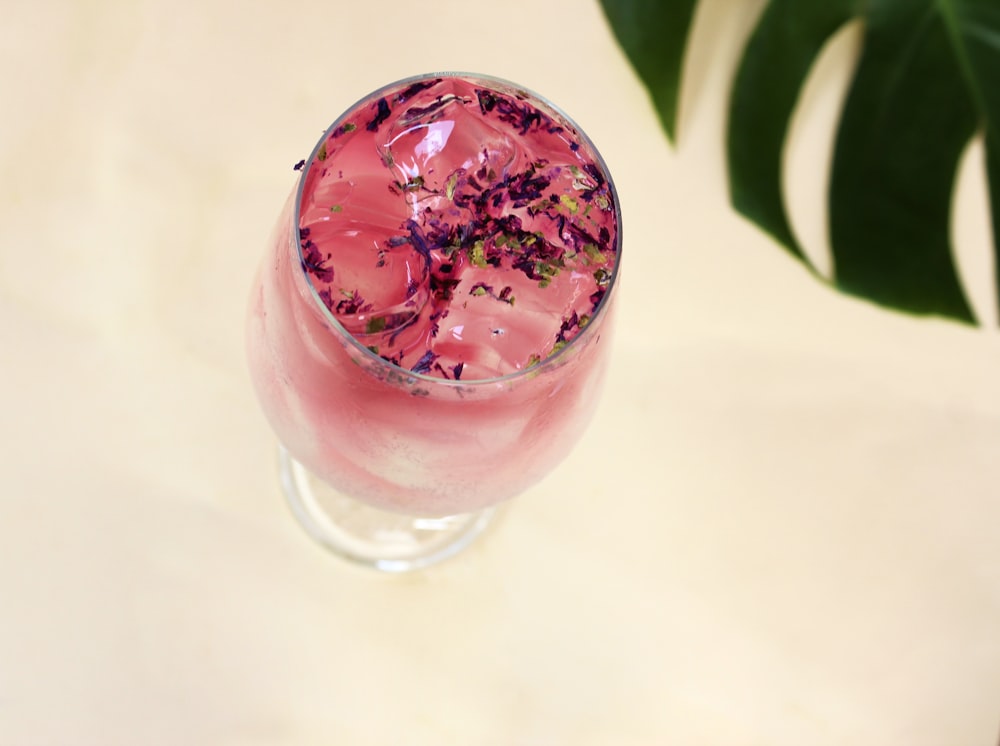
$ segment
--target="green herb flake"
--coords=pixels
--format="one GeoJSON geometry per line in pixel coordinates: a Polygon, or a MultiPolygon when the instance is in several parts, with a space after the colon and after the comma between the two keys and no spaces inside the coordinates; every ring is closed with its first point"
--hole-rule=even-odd
{"type": "Polygon", "coordinates": [[[583,249],[589,259],[595,262],[602,263],[606,262],[606,257],[594,243],[584,244],[583,249]]]}
{"type": "Polygon", "coordinates": [[[356,130],[356,125],[350,122],[348,122],[344,124],[343,123],[342,128],[345,133],[350,132],[356,130]]]}
{"type": "Polygon", "coordinates": [[[318,152],[317,157],[319,161],[324,161],[327,157],[327,149],[325,141],[321,146],[318,152]]]}
{"type": "Polygon", "coordinates": [[[533,354],[527,359],[526,367],[531,367],[541,362],[541,357],[537,354],[533,354]]]}
{"type": "Polygon", "coordinates": [[[418,175],[409,180],[404,184],[398,186],[405,191],[416,191],[424,186],[424,179],[422,176],[418,175]]]}
{"type": "Polygon", "coordinates": [[[473,288],[470,295],[477,296],[483,296],[487,295],[487,291],[483,286],[478,286],[473,288]]]}
{"type": "Polygon", "coordinates": [[[341,205],[337,204],[330,206],[330,211],[334,213],[338,213],[342,212],[343,208],[341,205]]]}
{"type": "Polygon", "coordinates": [[[558,274],[559,268],[553,264],[544,261],[536,260],[534,266],[535,273],[543,276],[543,278],[550,279],[558,274]]]}
{"type": "Polygon", "coordinates": [[[576,199],[567,194],[560,194],[560,202],[569,210],[571,214],[576,214],[579,209],[579,205],[576,199]]]}
{"type": "Polygon", "coordinates": [[[598,195],[594,198],[594,202],[598,205],[598,207],[603,210],[607,210],[610,204],[608,199],[603,195],[598,195]]]}
{"type": "Polygon", "coordinates": [[[481,268],[485,268],[487,265],[484,249],[484,242],[481,240],[476,240],[468,250],[469,261],[475,266],[481,268]]]}
{"type": "Polygon", "coordinates": [[[569,169],[574,179],[571,186],[578,191],[592,191],[595,187],[589,176],[582,171],[579,167],[571,165],[569,169]]]}
{"type": "Polygon", "coordinates": [[[370,345],[366,348],[374,354],[378,355],[379,353],[379,349],[377,345],[370,345]]]}
{"type": "Polygon", "coordinates": [[[365,330],[366,335],[380,332],[384,330],[386,325],[386,317],[372,317],[367,320],[365,330]]]}
{"type": "Polygon", "coordinates": [[[579,317],[578,323],[578,327],[582,329],[589,324],[591,319],[589,315],[584,314],[579,317]]]}
{"type": "Polygon", "coordinates": [[[446,184],[446,195],[449,200],[453,200],[457,185],[458,179],[458,173],[454,172],[449,178],[446,184]]]}

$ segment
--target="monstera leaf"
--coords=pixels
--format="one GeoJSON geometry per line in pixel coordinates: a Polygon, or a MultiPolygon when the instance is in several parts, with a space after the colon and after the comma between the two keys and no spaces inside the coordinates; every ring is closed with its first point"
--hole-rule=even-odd
{"type": "MultiPolygon", "coordinates": [[[[994,225],[1000,229],[1000,1],[992,0],[770,0],[749,40],[736,73],[729,109],[728,162],[731,199],[736,208],[770,234],[803,264],[810,264],[790,226],[782,197],[781,159],[792,113],[813,63],[828,40],[847,22],[860,18],[864,26],[863,47],[838,127],[829,194],[830,238],[835,270],[833,282],[842,290],[897,309],[973,322],[974,317],[958,277],[949,238],[949,212],[959,157],[977,132],[983,135],[994,225]]],[[[613,31],[649,92],[668,135],[673,139],[684,49],[696,0],[600,0],[613,31]]],[[[994,251],[1000,254],[1000,230],[994,230],[994,251]]],[[[1000,284],[1000,256],[995,260],[1000,284]]]]}

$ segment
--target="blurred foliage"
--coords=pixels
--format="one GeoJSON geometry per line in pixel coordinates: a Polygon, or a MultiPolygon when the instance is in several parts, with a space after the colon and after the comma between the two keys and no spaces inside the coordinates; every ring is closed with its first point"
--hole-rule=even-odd
{"type": "MultiPolygon", "coordinates": [[[[782,194],[781,163],[793,111],[814,62],[830,38],[847,23],[860,19],[864,27],[863,46],[838,126],[829,189],[830,241],[835,269],[832,281],[839,289],[889,307],[913,313],[934,314],[972,323],[976,321],[960,282],[949,238],[951,200],[959,159],[973,136],[983,134],[994,227],[1000,225],[1000,0],[770,0],[744,48],[731,91],[727,137],[730,197],[737,210],[770,234],[797,259],[813,269],[790,225],[782,194]]],[[[684,58],[697,0],[600,0],[612,30],[651,97],[668,137],[674,141],[684,58]]],[[[1000,255],[1000,231],[994,230],[994,255],[1000,255]]],[[[1000,257],[995,256],[996,278],[1000,286],[1000,257]]]]}

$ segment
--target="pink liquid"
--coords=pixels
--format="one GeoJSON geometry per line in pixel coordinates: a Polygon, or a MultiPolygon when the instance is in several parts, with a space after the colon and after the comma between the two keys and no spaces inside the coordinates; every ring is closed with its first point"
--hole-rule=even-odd
{"type": "Polygon", "coordinates": [[[250,370],[264,409],[283,444],[304,465],[342,491],[377,506],[411,514],[443,515],[474,510],[518,494],[551,470],[576,442],[593,410],[605,366],[611,286],[617,258],[617,213],[613,192],[592,148],[571,124],[536,99],[498,82],[449,77],[411,81],[382,91],[337,121],[306,168],[298,205],[288,202],[252,298],[248,331],[250,370]]]}

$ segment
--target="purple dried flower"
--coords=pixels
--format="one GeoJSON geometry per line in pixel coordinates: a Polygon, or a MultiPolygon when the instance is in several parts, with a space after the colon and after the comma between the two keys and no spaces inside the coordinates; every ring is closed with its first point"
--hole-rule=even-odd
{"type": "Polygon", "coordinates": [[[439,355],[430,350],[427,350],[423,356],[418,361],[410,370],[416,373],[426,373],[431,370],[432,365],[439,355]]]}
{"type": "Polygon", "coordinates": [[[403,103],[418,93],[434,86],[441,82],[441,77],[436,79],[427,81],[419,81],[415,82],[401,92],[396,95],[395,99],[397,103],[403,103]]]}
{"type": "Polygon", "coordinates": [[[390,108],[385,98],[381,98],[377,103],[377,112],[375,117],[367,124],[366,129],[374,133],[389,116],[391,112],[390,108]]]}
{"type": "Polygon", "coordinates": [[[325,263],[331,258],[329,254],[324,258],[320,253],[315,244],[310,240],[306,240],[302,245],[304,253],[302,263],[303,269],[310,273],[322,282],[328,283],[333,281],[334,277],[334,269],[325,263]]]}

